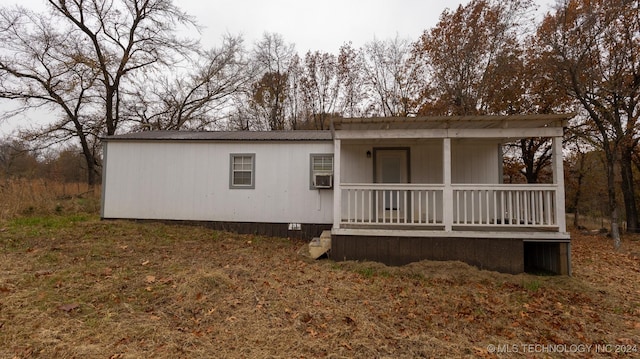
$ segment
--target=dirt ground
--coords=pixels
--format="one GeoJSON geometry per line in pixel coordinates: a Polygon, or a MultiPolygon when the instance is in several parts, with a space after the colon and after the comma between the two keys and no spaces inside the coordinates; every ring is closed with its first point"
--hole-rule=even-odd
{"type": "Polygon", "coordinates": [[[640,357],[640,241],[635,237],[624,237],[622,251],[614,252],[607,237],[574,232],[572,245],[573,277],[555,276],[511,275],[479,270],[462,263],[425,261],[401,267],[388,267],[377,263],[314,261],[297,255],[302,241],[231,234],[198,227],[122,221],[101,221],[93,216],[25,217],[0,223],[0,358],[362,358],[525,357],[640,357]]]}

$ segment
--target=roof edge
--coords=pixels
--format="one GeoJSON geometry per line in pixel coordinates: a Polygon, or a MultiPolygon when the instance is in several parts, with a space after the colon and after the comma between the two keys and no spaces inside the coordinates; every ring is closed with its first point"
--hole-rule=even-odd
{"type": "Polygon", "coordinates": [[[271,142],[275,141],[294,142],[333,141],[332,133],[328,130],[291,130],[289,131],[150,131],[136,132],[100,137],[101,141],[105,142],[118,141],[208,141],[225,142],[248,141],[267,141],[271,142]]]}
{"type": "Polygon", "coordinates": [[[459,115],[447,116],[443,115],[437,116],[391,117],[373,117],[351,118],[332,118],[332,124],[359,124],[382,123],[389,123],[406,122],[410,123],[431,122],[446,122],[501,121],[536,120],[546,120],[550,121],[559,120],[565,120],[567,121],[576,116],[576,113],[561,113],[557,114],[529,114],[507,115],[459,115]]]}

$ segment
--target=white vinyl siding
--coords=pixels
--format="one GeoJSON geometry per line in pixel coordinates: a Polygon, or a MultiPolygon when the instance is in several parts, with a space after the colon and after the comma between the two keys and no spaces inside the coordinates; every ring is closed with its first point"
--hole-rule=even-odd
{"type": "Polygon", "coordinates": [[[451,173],[451,181],[455,184],[493,184],[500,183],[499,178],[499,171],[498,156],[496,156],[498,140],[474,140],[464,139],[462,140],[452,140],[451,147],[452,164],[451,173]]]}
{"type": "Polygon", "coordinates": [[[333,223],[333,190],[310,191],[307,178],[310,166],[310,153],[330,153],[333,149],[332,141],[264,141],[258,142],[236,141],[231,142],[185,141],[107,141],[108,154],[105,177],[104,218],[170,219],[233,222],[296,223],[333,223]],[[230,189],[230,154],[254,154],[253,175],[254,189],[230,189]]]}

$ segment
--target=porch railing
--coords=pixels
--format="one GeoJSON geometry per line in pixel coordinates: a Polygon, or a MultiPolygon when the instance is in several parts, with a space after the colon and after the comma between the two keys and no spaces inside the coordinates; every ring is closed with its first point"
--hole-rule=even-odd
{"type": "Polygon", "coordinates": [[[341,183],[340,187],[341,191],[341,224],[349,225],[370,226],[389,225],[393,226],[444,227],[454,226],[459,227],[557,227],[556,193],[557,187],[553,185],[456,184],[446,188],[441,184],[363,184],[341,183]],[[449,208],[453,213],[444,214],[444,208],[449,208]],[[443,206],[446,200],[450,201],[451,205],[443,206]]]}
{"type": "Polygon", "coordinates": [[[557,227],[555,198],[556,186],[550,185],[529,184],[525,185],[453,185],[453,225],[468,226],[516,226],[539,227],[557,227]]]}
{"type": "Polygon", "coordinates": [[[342,223],[370,225],[410,225],[425,226],[442,224],[442,205],[443,185],[409,184],[343,184],[341,185],[342,195],[342,223]]]}

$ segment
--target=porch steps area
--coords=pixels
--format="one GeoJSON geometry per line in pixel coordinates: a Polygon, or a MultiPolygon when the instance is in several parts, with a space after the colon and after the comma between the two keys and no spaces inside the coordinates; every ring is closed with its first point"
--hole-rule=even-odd
{"type": "Polygon", "coordinates": [[[331,230],[324,230],[319,237],[314,238],[307,244],[300,249],[300,254],[307,256],[313,259],[317,259],[328,252],[331,248],[331,230]]]}

